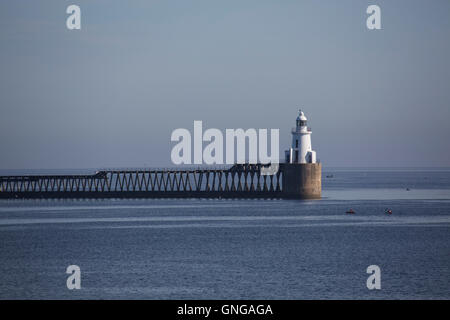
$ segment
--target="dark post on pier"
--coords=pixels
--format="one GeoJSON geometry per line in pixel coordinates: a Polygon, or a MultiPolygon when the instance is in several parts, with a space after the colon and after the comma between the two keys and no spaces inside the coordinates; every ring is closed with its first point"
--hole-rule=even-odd
{"type": "Polygon", "coordinates": [[[279,165],[279,171],[272,175],[261,175],[261,164],[237,164],[228,169],[162,170],[111,170],[99,171],[91,175],[42,175],[0,176],[0,198],[7,199],[20,199],[33,198],[37,199],[66,198],[270,198],[293,199],[319,199],[321,195],[321,163],[284,163],[279,165]]]}

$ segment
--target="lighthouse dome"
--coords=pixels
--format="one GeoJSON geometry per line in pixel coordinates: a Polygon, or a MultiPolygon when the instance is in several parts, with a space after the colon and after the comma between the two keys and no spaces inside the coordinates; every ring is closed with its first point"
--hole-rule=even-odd
{"type": "Polygon", "coordinates": [[[307,119],[304,114],[303,111],[299,110],[299,114],[296,120],[299,120],[306,121],[307,119]]]}

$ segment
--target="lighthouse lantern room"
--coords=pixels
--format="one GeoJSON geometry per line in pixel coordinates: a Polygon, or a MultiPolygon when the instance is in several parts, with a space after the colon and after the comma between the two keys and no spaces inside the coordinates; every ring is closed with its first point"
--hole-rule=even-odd
{"type": "Polygon", "coordinates": [[[311,136],[312,132],[310,128],[307,127],[307,119],[304,114],[300,109],[299,114],[296,120],[296,127],[292,129],[292,144],[290,149],[285,151],[285,159],[286,163],[316,163],[316,152],[312,150],[311,141],[311,136]]]}

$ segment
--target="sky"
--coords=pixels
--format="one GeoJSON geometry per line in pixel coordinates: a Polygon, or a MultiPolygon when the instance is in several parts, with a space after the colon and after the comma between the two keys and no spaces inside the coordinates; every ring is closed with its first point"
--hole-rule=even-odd
{"type": "Polygon", "coordinates": [[[175,143],[170,141],[172,131],[178,128],[193,130],[193,120],[202,120],[204,128],[257,128],[280,128],[280,158],[291,143],[291,132],[299,107],[305,112],[312,130],[312,145],[324,167],[450,167],[450,1],[406,1],[354,0],[332,1],[201,0],[121,1],[112,0],[44,1],[0,1],[0,169],[124,168],[172,166],[170,154],[175,143]],[[81,7],[81,30],[68,30],[66,9],[71,3],[81,7]],[[366,9],[371,3],[381,7],[381,30],[368,30],[366,9]]]}

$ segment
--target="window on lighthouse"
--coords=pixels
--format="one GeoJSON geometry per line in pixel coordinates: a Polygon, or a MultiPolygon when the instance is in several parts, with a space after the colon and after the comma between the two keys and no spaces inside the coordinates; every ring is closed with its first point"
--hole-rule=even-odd
{"type": "Polygon", "coordinates": [[[298,148],[298,140],[296,140],[296,148],[298,148]]]}

